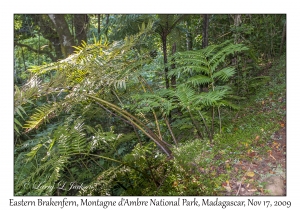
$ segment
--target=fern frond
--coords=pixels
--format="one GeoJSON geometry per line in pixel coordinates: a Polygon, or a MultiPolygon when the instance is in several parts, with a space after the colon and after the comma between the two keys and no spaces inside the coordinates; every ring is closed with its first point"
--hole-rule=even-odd
{"type": "Polygon", "coordinates": [[[183,107],[184,108],[188,107],[192,105],[194,100],[196,96],[196,94],[194,90],[192,88],[185,84],[182,84],[177,87],[175,95],[178,99],[183,107]]]}
{"type": "Polygon", "coordinates": [[[214,90],[216,91],[203,92],[199,95],[195,101],[196,104],[202,104],[206,106],[212,106],[216,105],[219,100],[223,99],[226,94],[227,90],[214,90]]]}
{"type": "Polygon", "coordinates": [[[235,74],[235,68],[233,67],[227,67],[225,68],[224,68],[214,73],[212,76],[214,79],[221,79],[223,81],[229,81],[227,80],[235,74]]]}
{"type": "Polygon", "coordinates": [[[28,132],[39,127],[42,123],[48,120],[53,117],[54,117],[55,113],[55,112],[59,107],[57,103],[54,103],[51,105],[46,104],[38,108],[36,108],[36,111],[30,118],[23,127],[26,128],[26,132],[28,132]]]}
{"type": "Polygon", "coordinates": [[[203,75],[198,75],[196,76],[190,77],[187,81],[187,83],[191,83],[194,87],[196,87],[200,85],[209,84],[213,82],[213,81],[210,77],[203,75]]]}
{"type": "Polygon", "coordinates": [[[241,44],[234,44],[229,42],[231,41],[227,41],[218,46],[218,51],[210,57],[208,62],[212,72],[215,72],[217,68],[220,64],[224,62],[225,59],[228,55],[233,54],[237,52],[242,52],[240,51],[248,50],[248,48],[241,44]]]}

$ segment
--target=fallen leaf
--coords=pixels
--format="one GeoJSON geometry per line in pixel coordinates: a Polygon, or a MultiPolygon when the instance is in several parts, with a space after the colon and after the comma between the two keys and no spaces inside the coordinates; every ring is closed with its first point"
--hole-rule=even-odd
{"type": "Polygon", "coordinates": [[[248,177],[252,177],[256,174],[254,172],[250,171],[248,173],[247,171],[245,175],[248,177]]]}
{"type": "Polygon", "coordinates": [[[252,192],[254,192],[258,190],[256,189],[250,189],[247,191],[252,192]]]}
{"type": "Polygon", "coordinates": [[[252,157],[256,156],[256,152],[254,151],[250,151],[252,152],[248,152],[248,154],[251,158],[252,157]]]}

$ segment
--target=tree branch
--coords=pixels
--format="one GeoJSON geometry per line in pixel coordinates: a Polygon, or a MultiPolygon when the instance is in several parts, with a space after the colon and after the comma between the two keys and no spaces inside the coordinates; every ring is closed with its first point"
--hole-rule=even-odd
{"type": "Polygon", "coordinates": [[[14,42],[14,44],[15,46],[26,47],[27,49],[36,53],[40,53],[48,55],[52,61],[53,61],[57,60],[55,58],[51,53],[52,52],[40,50],[35,49],[28,45],[23,44],[18,42],[14,42]]]}

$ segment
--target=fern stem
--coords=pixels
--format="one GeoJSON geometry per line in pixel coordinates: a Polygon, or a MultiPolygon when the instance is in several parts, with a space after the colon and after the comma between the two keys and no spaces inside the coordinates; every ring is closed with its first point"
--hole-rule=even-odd
{"type": "Polygon", "coordinates": [[[219,121],[219,127],[220,131],[219,131],[221,135],[222,131],[222,126],[221,119],[220,108],[218,105],[218,109],[219,121]]]}
{"type": "Polygon", "coordinates": [[[165,121],[169,131],[174,142],[177,147],[178,145],[178,144],[176,139],[174,135],[171,127],[167,118],[165,116],[165,121]]]}
{"type": "Polygon", "coordinates": [[[212,143],[213,136],[214,132],[214,105],[212,108],[212,119],[211,128],[210,143],[212,143]]]}
{"type": "Polygon", "coordinates": [[[206,130],[208,136],[210,137],[211,134],[206,123],[206,121],[203,116],[201,112],[198,110],[198,112],[202,119],[206,130]]]}
{"type": "Polygon", "coordinates": [[[161,134],[159,125],[157,117],[155,112],[152,108],[152,112],[154,116],[155,120],[155,122],[157,129],[159,139],[162,140],[162,135],[161,134]]]}
{"type": "Polygon", "coordinates": [[[187,109],[188,111],[193,124],[196,129],[198,136],[202,139],[203,139],[203,135],[200,130],[200,129],[197,124],[197,123],[192,115],[192,112],[191,114],[190,110],[188,106],[187,109]]]}
{"type": "Polygon", "coordinates": [[[159,139],[155,133],[154,133],[145,125],[139,120],[135,117],[126,111],[119,107],[113,104],[101,99],[91,95],[86,94],[84,95],[106,105],[110,107],[109,108],[115,111],[121,115],[129,121],[139,129],[147,136],[152,140],[166,153],[169,158],[173,158],[171,150],[170,150],[164,142],[159,139]]]}
{"type": "MultiPolygon", "coordinates": [[[[159,124],[157,118],[157,116],[154,110],[152,109],[151,108],[154,118],[155,118],[155,122],[157,129],[157,131],[159,135],[160,140],[162,140],[162,136],[160,131],[159,124]]],[[[143,91],[146,93],[147,92],[144,86],[144,83],[150,90],[150,92],[153,92],[151,88],[149,87],[144,79],[145,78],[139,77],[139,80],[143,89],[143,91]]]]}

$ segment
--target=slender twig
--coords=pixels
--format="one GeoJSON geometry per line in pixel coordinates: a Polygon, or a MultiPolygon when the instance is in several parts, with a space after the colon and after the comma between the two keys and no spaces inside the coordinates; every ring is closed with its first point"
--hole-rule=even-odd
{"type": "Polygon", "coordinates": [[[239,192],[240,191],[242,182],[240,182],[238,190],[236,196],[238,196],[239,192]]]}

